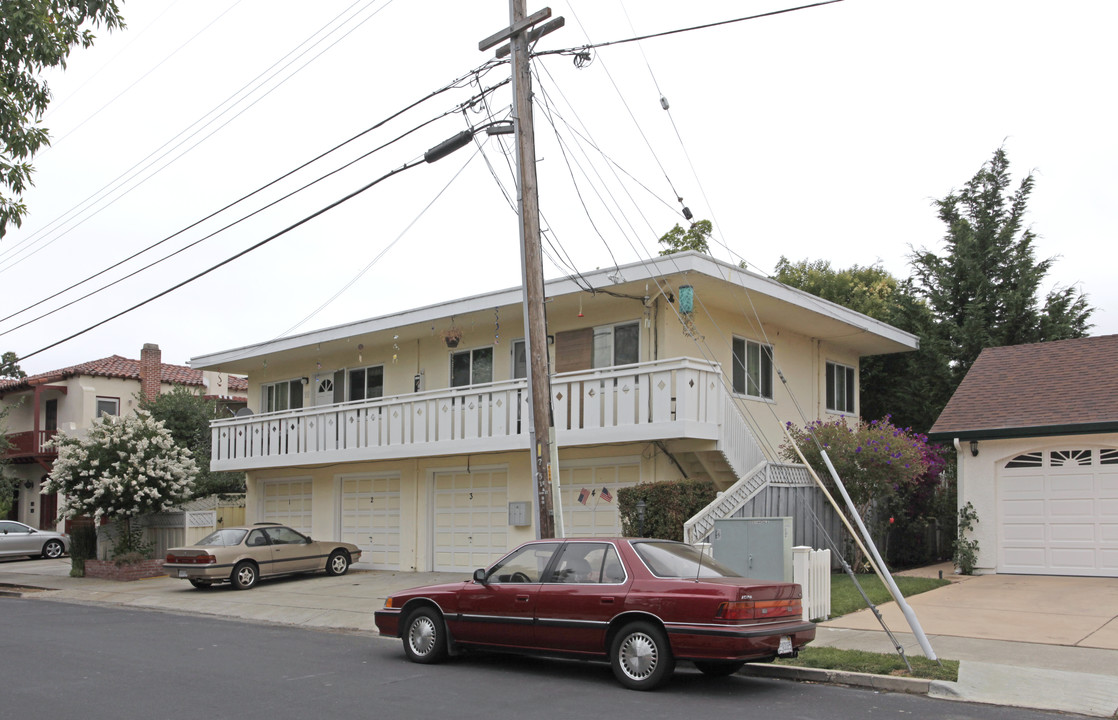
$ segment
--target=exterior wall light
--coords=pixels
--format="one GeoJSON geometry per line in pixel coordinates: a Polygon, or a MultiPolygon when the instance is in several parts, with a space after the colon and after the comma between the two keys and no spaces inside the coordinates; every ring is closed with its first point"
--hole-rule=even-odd
{"type": "Polygon", "coordinates": [[[970,449],[972,456],[977,457],[979,453],[978,446],[978,440],[970,440],[970,449]]]}

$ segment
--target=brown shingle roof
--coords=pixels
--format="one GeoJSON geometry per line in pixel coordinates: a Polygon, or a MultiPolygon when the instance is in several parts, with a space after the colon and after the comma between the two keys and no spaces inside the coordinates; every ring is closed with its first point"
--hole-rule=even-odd
{"type": "MultiPolygon", "coordinates": [[[[75,376],[95,376],[135,380],[140,380],[140,361],[114,355],[109,357],[83,363],[61,369],[29,376],[25,378],[0,380],[0,393],[23,389],[47,382],[55,382],[75,376]]],[[[203,386],[203,371],[184,366],[161,363],[161,379],[163,383],[191,386],[203,386]]],[[[247,391],[247,379],[230,375],[228,386],[229,391],[247,391]]]]}
{"type": "Polygon", "coordinates": [[[1017,429],[1056,429],[1067,433],[1103,430],[1111,423],[1118,430],[1118,335],[1105,336],[984,349],[931,429],[929,435],[942,437],[976,435],[991,431],[994,436],[1009,436],[1041,433],[1013,433],[1017,429]]]}

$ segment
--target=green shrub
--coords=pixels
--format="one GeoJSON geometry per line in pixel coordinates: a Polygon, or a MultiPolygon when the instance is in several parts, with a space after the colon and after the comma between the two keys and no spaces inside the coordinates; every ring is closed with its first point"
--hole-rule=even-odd
{"type": "Polygon", "coordinates": [[[70,552],[72,565],[71,576],[78,577],[84,577],[85,560],[96,557],[97,543],[97,528],[91,521],[79,519],[75,521],[71,529],[71,543],[70,552]]]}
{"type": "Polygon", "coordinates": [[[639,536],[683,541],[683,524],[716,498],[716,488],[713,482],[708,480],[681,480],[655,483],[640,484],[618,490],[618,506],[624,535],[630,537],[639,536]],[[637,506],[639,500],[645,501],[645,516],[642,534],[637,506]]]}

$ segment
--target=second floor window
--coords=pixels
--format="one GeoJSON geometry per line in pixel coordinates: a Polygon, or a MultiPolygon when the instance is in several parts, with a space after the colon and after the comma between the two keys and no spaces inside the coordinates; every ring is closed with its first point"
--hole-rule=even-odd
{"type": "Polygon", "coordinates": [[[635,321],[621,324],[595,327],[593,331],[592,362],[592,367],[597,368],[638,363],[640,356],[639,349],[639,322],[635,321]]]}
{"type": "Polygon", "coordinates": [[[261,412],[269,412],[303,408],[303,389],[301,380],[297,379],[262,385],[262,395],[261,412]]]}
{"type": "Polygon", "coordinates": [[[855,413],[855,399],[856,377],[854,368],[836,363],[826,362],[826,409],[834,412],[855,413]]]}
{"type": "Polygon", "coordinates": [[[96,417],[99,418],[105,415],[119,415],[120,405],[119,398],[97,397],[96,402],[96,417]]]}
{"type": "Polygon", "coordinates": [[[451,387],[458,387],[493,382],[493,347],[486,347],[466,351],[456,352],[451,355],[451,387]]]}
{"type": "Polygon", "coordinates": [[[734,393],[765,399],[773,399],[773,352],[771,346],[735,337],[733,341],[733,370],[732,377],[734,393]]]}
{"type": "Polygon", "coordinates": [[[350,370],[349,375],[349,386],[348,401],[359,400],[383,397],[383,383],[384,375],[383,366],[377,366],[350,370]]]}
{"type": "Polygon", "coordinates": [[[513,379],[527,378],[526,342],[523,340],[515,340],[512,346],[512,375],[513,379]]]}

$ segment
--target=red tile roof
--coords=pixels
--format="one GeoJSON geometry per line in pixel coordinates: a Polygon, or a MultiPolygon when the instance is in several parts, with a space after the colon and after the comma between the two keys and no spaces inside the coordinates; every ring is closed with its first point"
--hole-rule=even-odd
{"type": "MultiPolygon", "coordinates": [[[[55,382],[77,376],[94,376],[133,380],[140,380],[140,361],[115,355],[109,357],[19,379],[0,379],[0,393],[29,388],[42,383],[55,382]]],[[[203,371],[184,366],[161,363],[161,383],[203,387],[203,371]]],[[[246,392],[247,388],[247,378],[230,376],[228,382],[228,390],[246,392]]]]}
{"type": "Polygon", "coordinates": [[[987,349],[981,353],[929,432],[932,437],[1018,436],[1118,430],[1118,335],[1103,336],[987,349]]]}

